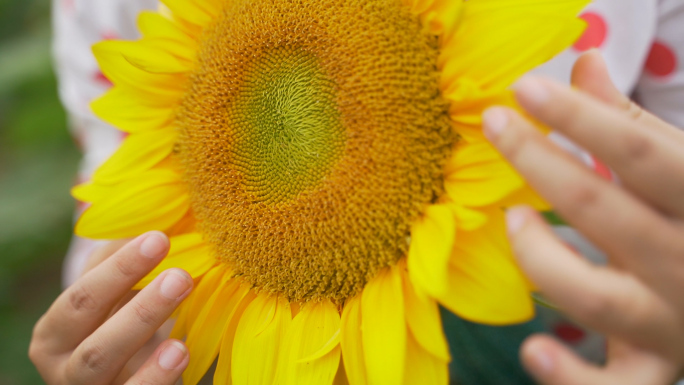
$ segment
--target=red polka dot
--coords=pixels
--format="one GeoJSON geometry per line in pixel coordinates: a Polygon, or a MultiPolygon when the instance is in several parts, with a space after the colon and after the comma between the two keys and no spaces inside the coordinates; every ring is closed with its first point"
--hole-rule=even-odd
{"type": "Polygon", "coordinates": [[[109,30],[104,32],[101,34],[103,40],[115,40],[119,38],[117,33],[115,31],[109,30]]]}
{"type": "Polygon", "coordinates": [[[595,157],[592,156],[593,167],[595,172],[600,176],[605,179],[612,182],[613,178],[612,172],[609,167],[608,167],[595,157]]]}
{"type": "Polygon", "coordinates": [[[672,48],[660,42],[656,41],[652,47],[645,65],[646,70],[653,76],[662,77],[668,76],[673,74],[677,67],[677,58],[672,48]]]}
{"type": "Polygon", "coordinates": [[[74,0],[63,0],[61,3],[62,7],[68,10],[68,11],[72,11],[75,7],[75,5],[74,0]]]}
{"type": "Polygon", "coordinates": [[[566,323],[562,323],[555,326],[554,330],[554,334],[564,341],[570,344],[577,344],[581,342],[585,337],[585,332],[579,328],[573,325],[566,323]]]}
{"type": "Polygon", "coordinates": [[[596,13],[590,12],[586,12],[579,17],[587,22],[588,26],[584,33],[580,38],[573,46],[575,50],[582,52],[594,48],[600,48],[604,43],[606,39],[608,31],[607,23],[603,17],[596,13]]]}
{"type": "Polygon", "coordinates": [[[94,80],[98,83],[105,86],[110,87],[113,85],[112,83],[102,72],[98,71],[94,76],[94,80]]]}

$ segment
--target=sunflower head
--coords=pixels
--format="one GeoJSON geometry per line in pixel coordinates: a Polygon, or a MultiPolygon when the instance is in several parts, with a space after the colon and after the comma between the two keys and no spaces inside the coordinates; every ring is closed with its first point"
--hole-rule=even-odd
{"type": "Polygon", "coordinates": [[[438,37],[428,32],[406,6],[394,0],[367,2],[311,1],[302,9],[287,1],[232,1],[203,35],[189,89],[177,109],[178,149],[196,218],[219,259],[231,265],[235,273],[262,290],[285,294],[289,300],[333,299],[338,305],[361,290],[380,269],[394,264],[408,252],[411,224],[444,193],[443,170],[456,138],[448,113],[448,104],[438,91],[438,37]]]}
{"type": "Polygon", "coordinates": [[[178,311],[174,337],[185,337],[193,358],[184,382],[195,385],[220,352],[216,375],[217,382],[307,384],[339,383],[364,384],[414,384],[428,378],[444,384],[449,356],[439,320],[438,302],[467,319],[494,324],[516,323],[532,317],[531,289],[513,262],[504,234],[503,208],[516,203],[541,203],[482,136],[480,114],[491,103],[515,106],[508,88],[517,77],[553,56],[574,41],[583,28],[575,16],[587,0],[204,0],[164,0],[160,13],[142,13],[138,22],[144,38],[136,42],[106,41],[93,48],[105,74],[116,86],[92,105],[96,114],[130,134],[118,152],[94,174],[92,181],[76,188],[73,195],[92,204],[76,225],[78,235],[96,238],[127,238],[155,228],[169,233],[172,244],[168,258],[137,286],[142,287],[168,267],[183,267],[197,279],[197,289],[178,311]],[[344,370],[337,370],[344,355],[344,370]]]}

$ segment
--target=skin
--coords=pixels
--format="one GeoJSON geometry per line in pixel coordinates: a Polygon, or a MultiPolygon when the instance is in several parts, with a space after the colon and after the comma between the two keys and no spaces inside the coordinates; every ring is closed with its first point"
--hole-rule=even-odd
{"type": "Polygon", "coordinates": [[[156,340],[158,330],[192,289],[193,282],[188,273],[180,269],[170,269],[164,272],[149,285],[135,295],[131,295],[131,288],[165,257],[169,248],[168,238],[161,232],[149,232],[127,243],[112,243],[93,254],[90,270],[60,295],[35,326],[29,350],[29,356],[48,385],[110,384],[143,385],[174,385],[188,364],[189,358],[187,348],[180,340],[156,340]]]}
{"type": "Polygon", "coordinates": [[[507,213],[509,236],[519,265],[545,296],[576,321],[608,335],[608,361],[601,367],[588,363],[549,336],[537,335],[529,338],[520,349],[524,366],[543,384],[554,385],[596,384],[645,385],[670,384],[675,380],[684,360],[684,253],[684,133],[638,107],[618,92],[610,80],[604,63],[598,52],[590,52],[579,59],[573,71],[573,89],[545,78],[529,77],[521,80],[516,87],[517,100],[530,116],[568,137],[607,163],[619,176],[620,184],[610,183],[550,142],[531,122],[512,110],[495,106],[484,113],[485,135],[538,192],[552,204],[559,214],[609,255],[609,266],[596,266],[583,259],[556,237],[544,220],[530,208],[520,206],[507,213]]]}

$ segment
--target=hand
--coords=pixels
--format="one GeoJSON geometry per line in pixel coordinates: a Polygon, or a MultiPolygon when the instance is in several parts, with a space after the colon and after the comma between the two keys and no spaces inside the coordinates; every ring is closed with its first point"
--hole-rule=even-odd
{"type": "Polygon", "coordinates": [[[175,383],[188,363],[189,357],[186,348],[182,342],[174,340],[163,341],[135,373],[127,373],[124,369],[127,363],[155,333],[192,289],[193,280],[185,271],[178,269],[168,269],[121,307],[116,306],[130,293],[131,288],[163,259],[169,248],[168,238],[160,232],[149,232],[128,243],[108,258],[94,267],[61,294],[35,326],[29,350],[29,356],[48,385],[89,385],[123,383],[130,385],[141,384],[170,385],[175,383]]]}
{"type": "Polygon", "coordinates": [[[549,337],[533,336],[524,343],[521,352],[524,365],[541,383],[562,385],[585,384],[655,385],[672,383],[684,361],[684,208],[684,133],[639,108],[618,92],[612,84],[600,55],[594,52],[582,56],[574,68],[573,79],[576,91],[549,80],[535,77],[523,79],[516,88],[516,99],[530,115],[584,147],[612,167],[620,179],[620,185],[610,183],[558,148],[528,121],[512,110],[496,106],[484,113],[485,133],[489,139],[538,192],[548,200],[562,217],[608,254],[610,266],[595,266],[580,257],[555,236],[543,219],[528,207],[515,208],[507,212],[509,235],[519,264],[544,295],[574,319],[609,336],[608,360],[604,368],[589,364],[549,337]]]}

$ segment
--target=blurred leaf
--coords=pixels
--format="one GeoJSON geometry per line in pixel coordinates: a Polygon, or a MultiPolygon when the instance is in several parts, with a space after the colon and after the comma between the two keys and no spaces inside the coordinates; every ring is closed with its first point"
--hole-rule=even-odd
{"type": "Polygon", "coordinates": [[[9,41],[0,42],[0,95],[8,93],[15,87],[29,80],[34,77],[43,75],[47,71],[51,71],[50,38],[49,30],[44,29],[37,33],[32,35],[22,36],[9,41]]]}

